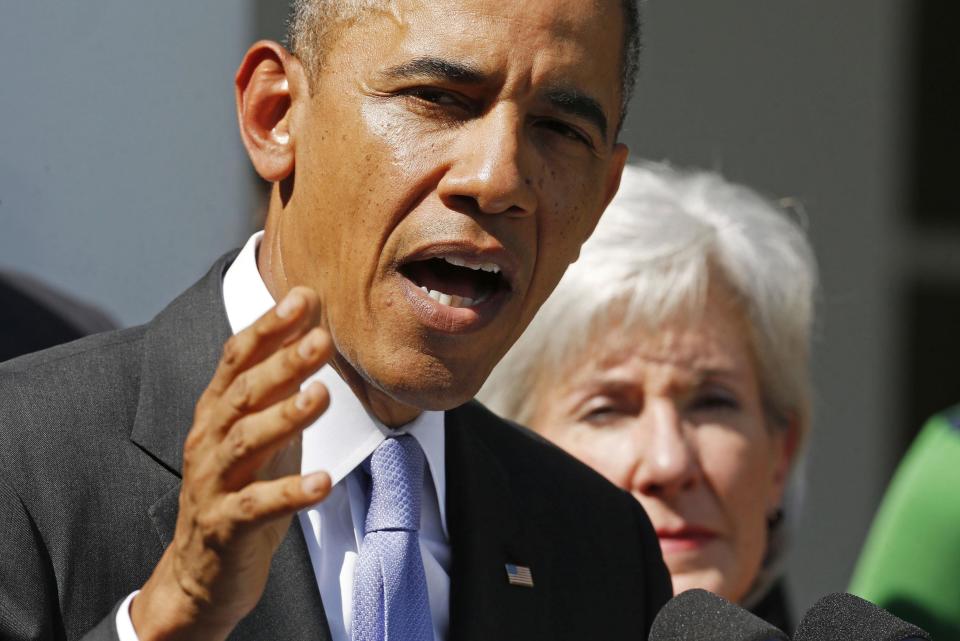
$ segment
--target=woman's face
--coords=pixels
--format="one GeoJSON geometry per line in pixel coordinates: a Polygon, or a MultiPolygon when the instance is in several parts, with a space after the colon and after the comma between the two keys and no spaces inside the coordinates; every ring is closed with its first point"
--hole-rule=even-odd
{"type": "Polygon", "coordinates": [[[779,506],[790,457],[787,435],[783,429],[769,425],[762,405],[759,380],[744,320],[725,288],[713,288],[700,321],[667,323],[657,332],[635,331],[627,334],[615,327],[586,350],[586,357],[567,368],[565,377],[542,382],[532,427],[639,499],[655,527],[676,593],[695,587],[707,589],[735,602],[743,599],[757,575],[766,549],[768,515],[779,506]]]}

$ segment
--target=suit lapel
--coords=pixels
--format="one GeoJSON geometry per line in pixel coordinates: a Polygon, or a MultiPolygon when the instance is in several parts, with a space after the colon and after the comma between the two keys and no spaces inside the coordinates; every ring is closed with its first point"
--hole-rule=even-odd
{"type": "Polygon", "coordinates": [[[256,641],[267,639],[280,639],[294,641],[330,641],[331,636],[299,520],[294,518],[287,535],[274,556],[264,594],[254,611],[235,630],[230,639],[256,641]]]}
{"type": "MultiPolygon", "coordinates": [[[[267,584],[262,597],[256,608],[235,630],[230,638],[235,640],[246,639],[256,641],[266,638],[312,641],[330,641],[330,633],[299,519],[294,518],[289,530],[273,558],[267,584]]],[[[165,495],[149,508],[148,512],[164,548],[172,541],[176,522],[180,485],[178,481],[165,495]]]]}
{"type": "Polygon", "coordinates": [[[191,426],[196,401],[211,379],[222,352],[223,345],[231,334],[223,305],[222,280],[225,270],[235,256],[235,252],[219,259],[204,278],[176,299],[149,324],[145,335],[139,400],[131,440],[179,477],[181,473],[183,443],[191,426]]]}
{"type": "MultiPolygon", "coordinates": [[[[211,378],[221,355],[223,345],[231,333],[223,305],[222,277],[235,252],[221,258],[204,278],[173,302],[150,323],[145,336],[139,402],[130,440],[170,472],[171,488],[147,510],[164,550],[172,540],[178,511],[183,443],[191,426],[195,403],[211,378]]],[[[263,597],[252,614],[242,621],[230,638],[255,640],[273,638],[329,641],[330,634],[299,520],[295,519],[271,563],[271,570],[263,597]]]]}
{"type": "Polygon", "coordinates": [[[543,618],[549,586],[549,563],[525,533],[525,516],[519,509],[510,487],[507,471],[477,432],[488,428],[482,414],[468,405],[446,413],[447,516],[452,556],[450,604],[450,641],[522,640],[529,641],[543,638],[543,618]],[[533,573],[534,588],[512,585],[508,581],[506,563],[529,567],[533,573]]]}

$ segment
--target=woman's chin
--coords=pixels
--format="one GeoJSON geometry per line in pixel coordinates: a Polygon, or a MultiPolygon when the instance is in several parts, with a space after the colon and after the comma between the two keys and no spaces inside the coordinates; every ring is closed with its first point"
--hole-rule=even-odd
{"type": "Polygon", "coordinates": [[[723,580],[722,573],[716,568],[704,568],[699,570],[675,571],[671,567],[671,576],[675,595],[691,589],[704,589],[735,603],[740,596],[732,593],[730,584],[723,580]]]}

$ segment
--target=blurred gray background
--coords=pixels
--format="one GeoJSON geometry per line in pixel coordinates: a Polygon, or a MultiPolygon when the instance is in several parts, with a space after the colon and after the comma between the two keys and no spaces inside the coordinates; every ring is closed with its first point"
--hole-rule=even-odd
{"type": "Polygon", "coordinates": [[[145,3],[122,0],[20,0],[2,3],[0,22],[0,267],[34,274],[72,294],[101,305],[124,325],[148,321],[164,304],[199,277],[217,256],[245,239],[253,205],[252,174],[237,133],[231,78],[250,40],[254,18],[248,2],[213,3],[178,0],[145,3]]]}
{"type": "MultiPolygon", "coordinates": [[[[916,139],[921,87],[918,59],[919,7],[937,5],[931,1],[862,0],[793,2],[690,0],[647,0],[643,73],[624,137],[638,156],[716,169],[771,196],[801,201],[822,270],[821,314],[815,346],[816,419],[809,457],[807,502],[788,572],[795,609],[802,612],[822,593],[844,589],[874,511],[895,463],[922,416],[960,399],[950,364],[957,361],[960,338],[950,342],[959,315],[960,235],[949,206],[925,205],[914,195],[919,168],[916,139]]],[[[203,273],[215,257],[244,241],[260,211],[262,195],[236,134],[231,78],[249,42],[281,34],[285,6],[278,1],[128,3],[120,0],[35,0],[3,3],[0,22],[0,267],[30,273],[108,310],[122,325],[143,322],[203,273]]]]}

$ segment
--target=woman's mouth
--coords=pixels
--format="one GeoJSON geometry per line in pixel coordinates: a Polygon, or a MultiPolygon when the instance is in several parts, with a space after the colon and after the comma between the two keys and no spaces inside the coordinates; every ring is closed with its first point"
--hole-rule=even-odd
{"type": "Polygon", "coordinates": [[[656,531],[663,554],[698,551],[717,537],[717,533],[708,528],[690,525],[684,525],[679,527],[667,528],[657,528],[656,531]]]}

